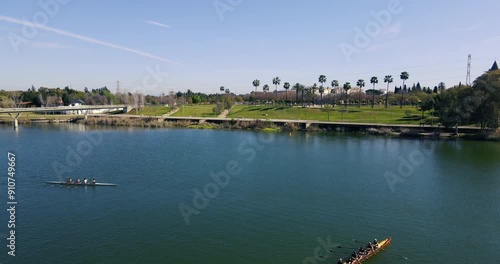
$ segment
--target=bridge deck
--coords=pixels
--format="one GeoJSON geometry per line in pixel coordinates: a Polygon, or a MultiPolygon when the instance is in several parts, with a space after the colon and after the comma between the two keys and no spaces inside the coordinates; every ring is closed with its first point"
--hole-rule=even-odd
{"type": "Polygon", "coordinates": [[[68,111],[89,110],[108,109],[125,108],[128,106],[124,105],[98,105],[96,106],[71,106],[49,107],[44,107],[22,108],[0,108],[0,114],[3,113],[15,113],[36,112],[51,112],[68,111]]]}

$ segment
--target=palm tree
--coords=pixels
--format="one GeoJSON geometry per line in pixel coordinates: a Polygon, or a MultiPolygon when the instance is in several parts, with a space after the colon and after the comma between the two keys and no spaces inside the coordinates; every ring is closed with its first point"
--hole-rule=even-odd
{"type": "Polygon", "coordinates": [[[385,107],[387,110],[388,106],[388,91],[390,83],[394,82],[393,81],[392,75],[386,75],[384,78],[384,83],[387,83],[386,98],[385,107]]]}
{"type": "Polygon", "coordinates": [[[281,81],[279,77],[274,77],[272,81],[273,83],[276,87],[275,92],[277,96],[277,88],[279,84],[280,86],[281,81]]]}
{"type": "Polygon", "coordinates": [[[255,97],[254,95],[255,99],[255,103],[256,101],[257,90],[260,85],[260,80],[257,79],[253,81],[253,85],[255,88],[255,97]]]}
{"type": "Polygon", "coordinates": [[[296,92],[296,103],[298,102],[298,98],[300,90],[300,85],[301,87],[300,83],[296,83],[293,87],[293,88],[296,92]]]}
{"type": "Polygon", "coordinates": [[[264,96],[266,101],[267,101],[267,97],[266,94],[269,90],[269,84],[268,86],[267,84],[263,86],[263,89],[265,96],[264,96]]]}
{"type": "Polygon", "coordinates": [[[306,89],[304,85],[299,85],[299,90],[301,93],[301,99],[302,107],[304,107],[304,93],[306,89]]]}
{"type": "Polygon", "coordinates": [[[320,75],[318,80],[321,84],[323,87],[323,84],[327,82],[327,77],[324,75],[320,75]]]}
{"type": "Polygon", "coordinates": [[[370,81],[373,86],[372,93],[372,108],[374,108],[374,104],[375,90],[375,86],[378,82],[378,78],[374,76],[372,76],[370,81]]]}
{"type": "Polygon", "coordinates": [[[290,88],[290,84],[289,82],[285,82],[283,87],[285,90],[285,97],[286,97],[285,101],[285,105],[287,105],[287,97],[288,89],[290,88]]]}
{"type": "Polygon", "coordinates": [[[363,79],[359,79],[357,82],[357,86],[359,87],[358,96],[358,108],[362,107],[361,106],[361,91],[362,89],[365,85],[365,81],[363,79]]]}
{"type": "Polygon", "coordinates": [[[335,92],[334,97],[334,106],[336,103],[336,88],[338,88],[339,84],[338,80],[333,80],[331,84],[332,86],[332,90],[333,88],[335,92]]]}
{"type": "Polygon", "coordinates": [[[255,87],[255,91],[257,94],[257,89],[260,85],[260,80],[257,79],[253,81],[253,86],[255,87]]]}
{"type": "Polygon", "coordinates": [[[314,102],[315,92],[318,88],[317,84],[315,82],[312,87],[310,87],[312,94],[312,103],[314,107],[314,102]]]}
{"type": "Polygon", "coordinates": [[[346,101],[345,99],[345,108],[347,108],[347,102],[348,90],[352,89],[351,88],[351,86],[350,82],[346,82],[343,86],[343,88],[345,91],[346,96],[345,97],[346,101]]]}
{"type": "Polygon", "coordinates": [[[220,87],[221,95],[223,94],[221,93],[225,91],[225,87],[223,86],[220,87]]]}
{"type": "Polygon", "coordinates": [[[320,97],[321,97],[321,101],[320,102],[322,108],[323,105],[323,94],[325,90],[322,84],[319,89],[320,97]]]}
{"type": "Polygon", "coordinates": [[[409,73],[405,71],[401,73],[400,77],[403,82],[403,86],[401,90],[400,90],[402,95],[401,104],[401,106],[399,107],[403,108],[404,106],[404,96],[405,86],[405,82],[408,78],[409,80],[409,73]]]}

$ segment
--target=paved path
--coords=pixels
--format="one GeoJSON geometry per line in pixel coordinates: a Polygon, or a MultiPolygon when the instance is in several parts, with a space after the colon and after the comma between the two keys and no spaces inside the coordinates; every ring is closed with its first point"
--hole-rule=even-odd
{"type": "Polygon", "coordinates": [[[229,109],[228,111],[227,109],[223,111],[217,118],[226,118],[229,113],[229,109]]]}
{"type": "Polygon", "coordinates": [[[172,110],[168,113],[164,115],[161,116],[163,117],[168,117],[174,114],[178,111],[179,111],[179,108],[176,108],[172,110]]]}

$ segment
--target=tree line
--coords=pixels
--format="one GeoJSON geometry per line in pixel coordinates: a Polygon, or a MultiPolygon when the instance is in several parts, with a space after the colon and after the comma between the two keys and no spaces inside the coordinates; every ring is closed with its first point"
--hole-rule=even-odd
{"type": "Polygon", "coordinates": [[[349,93],[354,88],[349,81],[341,85],[338,80],[331,81],[331,87],[325,88],[327,81],[326,75],[320,75],[318,79],[319,85],[315,83],[309,86],[298,83],[283,82],[283,91],[277,91],[282,82],[280,78],[276,77],[271,80],[274,90],[270,92],[271,87],[267,84],[263,85],[262,92],[257,91],[262,83],[257,79],[252,82],[254,89],[248,94],[236,95],[223,85],[219,89],[220,93],[214,94],[196,93],[191,90],[165,93],[158,96],[144,94],[138,91],[134,93],[128,92],[118,92],[113,94],[106,86],[89,90],[86,86],[83,91],[75,90],[68,87],[62,88],[51,88],[41,87],[37,89],[33,86],[24,91],[8,91],[0,90],[0,107],[18,107],[23,103],[29,102],[34,106],[47,106],[70,105],[73,100],[81,100],[88,105],[125,104],[140,108],[145,105],[168,105],[172,107],[187,104],[215,104],[214,112],[219,113],[225,109],[229,109],[236,103],[245,102],[251,104],[269,103],[290,106],[311,106],[318,105],[345,106],[352,105],[356,106],[369,105],[373,108],[377,105],[382,106],[417,107],[422,113],[422,119],[426,112],[438,118],[443,125],[449,127],[457,125],[471,125],[476,124],[482,128],[498,128],[500,121],[499,105],[500,99],[500,71],[493,68],[475,80],[472,86],[459,84],[448,89],[442,81],[432,89],[428,87],[421,87],[419,81],[411,87],[405,85],[410,76],[406,70],[399,75],[403,85],[394,87],[394,91],[389,91],[390,85],[395,80],[391,75],[387,75],[382,79],[385,85],[385,92],[377,89],[378,77],[374,76],[370,78],[371,89],[363,91],[366,84],[363,79],[359,79],[355,85],[356,91],[349,93]],[[326,89],[330,89],[331,93],[325,94],[326,89]]]}

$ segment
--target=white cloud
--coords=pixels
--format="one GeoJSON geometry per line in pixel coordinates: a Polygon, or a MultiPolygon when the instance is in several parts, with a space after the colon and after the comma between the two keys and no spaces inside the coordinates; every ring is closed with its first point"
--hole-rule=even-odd
{"type": "Polygon", "coordinates": [[[143,22],[150,24],[152,24],[153,25],[162,27],[167,28],[171,28],[171,26],[164,24],[163,24],[159,22],[147,20],[143,22]]]}
{"type": "Polygon", "coordinates": [[[81,35],[58,29],[46,26],[39,24],[32,23],[28,21],[0,15],[0,20],[29,27],[35,28],[55,33],[57,34],[75,39],[81,40],[86,42],[108,47],[115,49],[121,50],[157,60],[172,63],[178,63],[162,57],[138,50],[118,45],[112,43],[81,35]]]}

